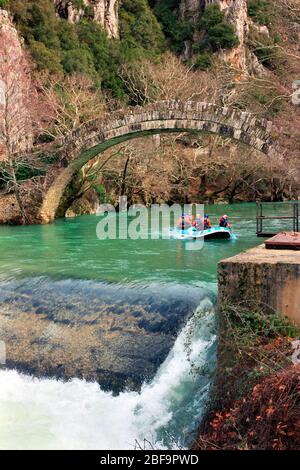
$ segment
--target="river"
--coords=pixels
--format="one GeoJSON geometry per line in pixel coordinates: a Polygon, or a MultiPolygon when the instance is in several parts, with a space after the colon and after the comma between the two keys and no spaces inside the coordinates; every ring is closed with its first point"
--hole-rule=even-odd
{"type": "MultiPolygon", "coordinates": [[[[214,224],[225,211],[230,217],[237,239],[233,241],[208,241],[200,251],[186,251],[183,242],[175,240],[98,240],[96,236],[97,216],[86,216],[66,220],[60,219],[50,226],[0,227],[0,302],[2,313],[21,310],[31,316],[32,308],[57,319],[65,304],[69,304],[73,317],[85,318],[93,307],[96,312],[103,295],[112,306],[109,312],[110,321],[114,324],[115,302],[122,306],[125,302],[129,309],[146,303],[153,318],[160,314],[161,322],[142,327],[155,339],[160,334],[168,332],[167,340],[159,357],[146,364],[149,376],[138,375],[137,379],[143,382],[140,389],[126,387],[118,394],[111,392],[108,381],[105,386],[77,378],[67,381],[50,378],[39,378],[2,367],[0,371],[0,449],[102,449],[161,448],[182,448],[189,445],[204,412],[210,393],[216,357],[216,329],[214,307],[217,290],[217,262],[260,243],[255,234],[255,204],[236,204],[206,207],[214,224]]],[[[130,343],[122,341],[122,355],[127,356],[123,346],[131,347],[130,343]]],[[[143,363],[140,352],[137,356],[137,368],[143,363]]],[[[279,206],[282,214],[285,206],[279,206]]],[[[68,316],[63,318],[65,324],[68,316]]]]}

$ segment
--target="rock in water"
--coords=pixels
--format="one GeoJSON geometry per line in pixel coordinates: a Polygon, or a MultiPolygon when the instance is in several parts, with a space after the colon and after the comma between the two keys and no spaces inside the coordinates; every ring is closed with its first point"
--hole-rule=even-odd
{"type": "Polygon", "coordinates": [[[200,288],[182,286],[160,287],[156,285],[140,287],[71,280],[57,281],[41,278],[2,282],[0,286],[0,341],[5,341],[7,358],[6,367],[39,377],[54,377],[67,380],[76,377],[99,382],[102,388],[117,393],[125,389],[139,390],[143,382],[153,378],[158,368],[166,358],[184,324],[196,309],[202,298],[206,296],[205,292],[200,288]]]}

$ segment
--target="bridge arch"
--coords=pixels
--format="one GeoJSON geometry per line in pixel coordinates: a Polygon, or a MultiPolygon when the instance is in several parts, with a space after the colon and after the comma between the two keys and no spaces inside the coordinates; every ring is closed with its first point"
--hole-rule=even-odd
{"type": "Polygon", "coordinates": [[[126,111],[113,113],[105,119],[95,119],[69,134],[64,140],[58,153],[58,161],[49,169],[44,182],[44,196],[37,208],[36,221],[42,223],[48,223],[54,220],[56,212],[65,189],[74,175],[83,165],[103,151],[119,143],[142,136],[166,132],[198,132],[212,133],[231,138],[264,153],[269,157],[279,153],[278,145],[271,136],[272,123],[263,119],[258,119],[252,114],[238,110],[203,102],[182,102],[170,100],[152,104],[145,107],[136,107],[126,111]]]}

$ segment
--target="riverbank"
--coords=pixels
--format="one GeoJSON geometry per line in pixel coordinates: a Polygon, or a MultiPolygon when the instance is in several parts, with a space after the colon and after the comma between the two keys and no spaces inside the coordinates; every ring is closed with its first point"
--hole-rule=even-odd
{"type": "Polygon", "coordinates": [[[300,329],[275,316],[266,315],[254,304],[247,305],[224,305],[220,313],[224,319],[225,337],[220,338],[218,363],[214,399],[211,403],[210,411],[202,425],[194,447],[198,450],[295,450],[300,448],[300,433],[299,429],[300,409],[300,365],[293,365],[294,341],[300,334],[300,329]]]}
{"type": "Polygon", "coordinates": [[[263,245],[221,262],[219,266],[219,334],[217,374],[213,399],[208,413],[200,429],[194,448],[198,450],[300,450],[300,385],[299,344],[296,339],[300,337],[299,314],[299,269],[300,253],[290,250],[266,250],[263,245]]]}

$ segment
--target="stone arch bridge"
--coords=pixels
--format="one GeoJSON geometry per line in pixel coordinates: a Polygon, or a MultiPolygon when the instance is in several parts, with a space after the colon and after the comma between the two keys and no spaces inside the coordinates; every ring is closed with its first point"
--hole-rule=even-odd
{"type": "Polygon", "coordinates": [[[212,133],[231,138],[264,153],[267,157],[271,157],[279,153],[278,145],[271,137],[272,123],[263,119],[258,119],[252,114],[238,110],[203,102],[182,102],[170,100],[159,102],[143,107],[136,107],[125,111],[112,113],[104,119],[95,119],[77,129],[68,135],[60,144],[57,154],[56,162],[49,167],[46,176],[42,178],[41,191],[35,191],[26,203],[30,221],[34,223],[48,223],[54,220],[57,209],[66,187],[71,181],[75,173],[90,160],[105,150],[124,141],[138,137],[166,132],[199,132],[212,133]]]}

